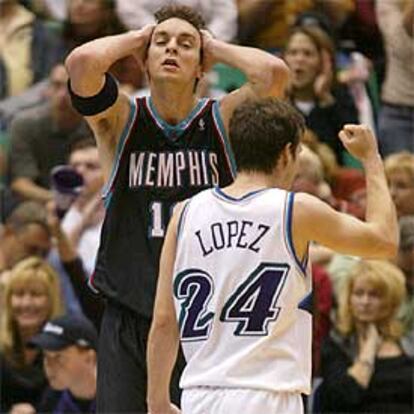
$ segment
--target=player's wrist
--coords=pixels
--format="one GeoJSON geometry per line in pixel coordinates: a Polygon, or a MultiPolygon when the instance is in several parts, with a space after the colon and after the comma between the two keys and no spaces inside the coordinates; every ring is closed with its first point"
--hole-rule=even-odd
{"type": "Polygon", "coordinates": [[[376,169],[380,167],[380,168],[384,168],[383,167],[382,159],[378,151],[373,151],[368,154],[360,159],[361,163],[362,163],[365,170],[372,169],[372,168],[376,169]]]}
{"type": "Polygon", "coordinates": [[[148,409],[149,413],[154,414],[160,414],[169,412],[170,408],[170,401],[166,400],[162,400],[162,401],[155,399],[150,399],[147,401],[148,409]]]}

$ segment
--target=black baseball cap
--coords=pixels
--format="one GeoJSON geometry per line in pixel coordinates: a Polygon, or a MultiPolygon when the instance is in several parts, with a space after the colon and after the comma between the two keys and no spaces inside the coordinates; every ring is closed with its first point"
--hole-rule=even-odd
{"type": "Polygon", "coordinates": [[[27,344],[31,347],[37,347],[45,350],[56,351],[61,350],[69,346],[74,345],[86,348],[91,348],[97,350],[98,336],[95,328],[91,321],[84,317],[67,315],[48,321],[43,327],[41,332],[33,337],[27,344]]]}

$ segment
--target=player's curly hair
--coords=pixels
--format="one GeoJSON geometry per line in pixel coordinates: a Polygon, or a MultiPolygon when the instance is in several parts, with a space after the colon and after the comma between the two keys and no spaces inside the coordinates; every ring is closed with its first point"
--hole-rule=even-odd
{"type": "Polygon", "coordinates": [[[188,22],[192,25],[199,31],[206,28],[205,22],[200,14],[192,8],[188,6],[177,4],[170,4],[165,6],[164,6],[155,12],[154,16],[157,24],[169,19],[174,18],[178,18],[188,22]]]}

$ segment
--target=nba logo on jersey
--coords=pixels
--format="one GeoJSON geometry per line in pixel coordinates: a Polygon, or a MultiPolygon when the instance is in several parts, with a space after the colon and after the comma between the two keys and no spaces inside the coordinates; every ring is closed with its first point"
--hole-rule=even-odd
{"type": "Polygon", "coordinates": [[[199,121],[199,130],[202,131],[205,129],[205,122],[203,118],[202,117],[199,121]]]}

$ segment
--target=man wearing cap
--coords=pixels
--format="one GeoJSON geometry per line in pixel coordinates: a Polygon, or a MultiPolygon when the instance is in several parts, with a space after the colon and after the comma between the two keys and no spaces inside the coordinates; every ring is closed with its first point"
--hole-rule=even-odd
{"type": "Polygon", "coordinates": [[[41,333],[33,337],[29,345],[43,349],[45,370],[52,390],[47,390],[38,408],[38,412],[65,413],[95,413],[97,332],[93,324],[87,318],[76,316],[64,316],[50,321],[44,325],[41,333]]]}

